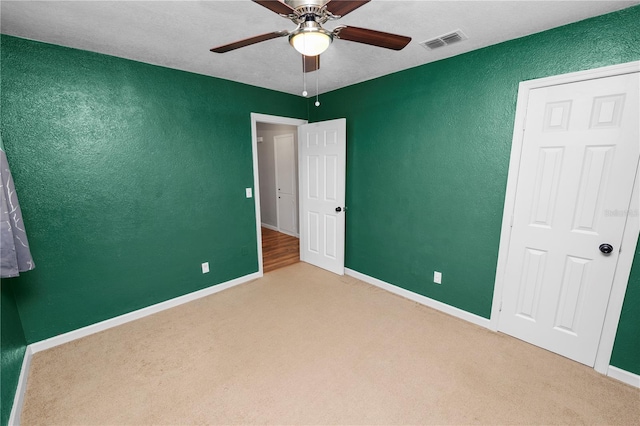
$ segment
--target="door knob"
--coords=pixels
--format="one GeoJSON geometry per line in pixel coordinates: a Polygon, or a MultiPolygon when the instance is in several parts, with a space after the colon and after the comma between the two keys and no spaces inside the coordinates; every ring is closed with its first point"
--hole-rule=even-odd
{"type": "Polygon", "coordinates": [[[341,207],[336,207],[335,210],[337,212],[341,212],[342,211],[341,207]]]}
{"type": "Polygon", "coordinates": [[[607,255],[613,252],[613,248],[610,244],[604,243],[599,246],[599,250],[604,254],[607,255]]]}

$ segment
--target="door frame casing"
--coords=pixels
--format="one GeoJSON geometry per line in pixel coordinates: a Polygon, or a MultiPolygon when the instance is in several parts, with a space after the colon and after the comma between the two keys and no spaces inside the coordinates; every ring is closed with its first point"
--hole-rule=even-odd
{"type": "Polygon", "coordinates": [[[259,276],[263,276],[263,258],[262,247],[261,224],[260,199],[259,182],[258,154],[257,139],[257,122],[287,125],[298,127],[303,124],[307,124],[309,120],[255,113],[250,113],[251,123],[252,147],[253,173],[253,194],[255,210],[257,244],[258,262],[258,272],[259,276]]]}
{"type": "MultiPolygon", "coordinates": [[[[494,331],[498,331],[498,327],[506,272],[516,196],[529,95],[531,90],[546,87],[640,72],[640,60],[627,63],[521,82],[519,86],[505,199],[494,290],[490,321],[490,328],[494,331]]],[[[636,214],[628,214],[613,282],[597,352],[594,369],[603,374],[607,374],[625,294],[640,232],[640,217],[636,214]]],[[[638,195],[640,178],[637,164],[629,211],[638,211],[640,200],[638,195]]]]}

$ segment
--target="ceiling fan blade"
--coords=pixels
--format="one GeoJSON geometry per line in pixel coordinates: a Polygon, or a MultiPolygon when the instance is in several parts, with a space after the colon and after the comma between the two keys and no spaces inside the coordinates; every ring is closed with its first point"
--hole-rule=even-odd
{"type": "Polygon", "coordinates": [[[294,12],[294,9],[288,5],[277,0],[251,0],[256,3],[278,14],[284,15],[288,15],[294,12]]]}
{"type": "Polygon", "coordinates": [[[312,72],[318,70],[320,67],[320,55],[314,56],[308,56],[302,55],[303,61],[303,72],[308,73],[308,72],[312,72]]]}
{"type": "Polygon", "coordinates": [[[330,0],[326,6],[328,11],[332,14],[336,16],[344,16],[363,5],[369,2],[371,0],[330,0]]]}
{"type": "Polygon", "coordinates": [[[357,42],[395,50],[401,50],[411,41],[411,37],[408,37],[394,34],[356,27],[341,26],[334,29],[334,36],[339,39],[357,42]]]}
{"type": "Polygon", "coordinates": [[[210,49],[211,52],[219,53],[223,53],[243,47],[265,41],[284,36],[288,35],[290,33],[287,31],[277,31],[252,37],[210,49]]]}

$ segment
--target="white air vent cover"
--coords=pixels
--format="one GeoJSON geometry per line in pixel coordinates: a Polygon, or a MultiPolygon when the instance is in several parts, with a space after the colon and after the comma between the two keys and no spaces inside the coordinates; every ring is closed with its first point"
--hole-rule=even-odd
{"type": "Polygon", "coordinates": [[[453,44],[467,39],[468,38],[462,31],[458,29],[458,30],[427,40],[420,43],[419,44],[426,48],[431,50],[453,44]]]}

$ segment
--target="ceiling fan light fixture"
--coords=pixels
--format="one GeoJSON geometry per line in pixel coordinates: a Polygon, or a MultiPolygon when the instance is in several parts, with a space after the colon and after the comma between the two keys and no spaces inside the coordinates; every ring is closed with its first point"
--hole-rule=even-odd
{"type": "Polygon", "coordinates": [[[290,34],[289,39],[290,44],[300,53],[306,56],[316,56],[321,54],[329,47],[333,40],[333,37],[332,33],[324,29],[318,24],[312,21],[307,21],[302,25],[290,34]]]}

